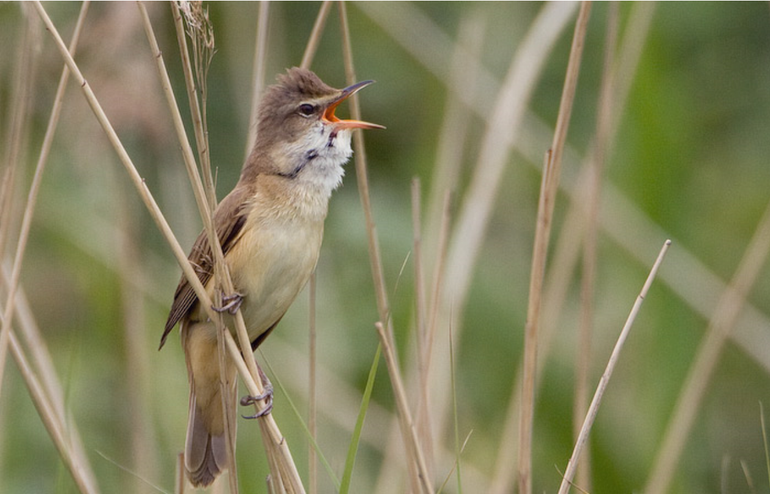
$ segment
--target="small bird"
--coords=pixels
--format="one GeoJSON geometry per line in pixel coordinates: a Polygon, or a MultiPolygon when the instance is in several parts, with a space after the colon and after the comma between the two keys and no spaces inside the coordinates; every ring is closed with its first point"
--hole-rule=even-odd
{"type": "MultiPolygon", "coordinates": [[[[340,90],[328,86],[309,70],[291,68],[267,89],[259,107],[256,142],[242,169],[238,183],[214,211],[214,225],[236,292],[223,297],[223,307],[215,309],[233,314],[238,310],[242,312],[253,351],[259,346],[278,323],[314,271],[319,255],[330,195],[341,184],[344,173],[343,166],[352,154],[351,135],[353,129],[385,128],[379,125],[356,120],[340,120],[334,113],[339,104],[373,81],[364,81],[340,90]]],[[[188,478],[194,486],[208,486],[228,464],[216,326],[208,317],[188,281],[183,275],[176,289],[160,347],[178,322],[187,365],[190,385],[189,416],[185,447],[185,467],[188,478]]],[[[188,259],[211,298],[214,294],[213,257],[206,233],[202,232],[195,241],[188,259]]],[[[228,360],[226,381],[233,386],[231,396],[235,396],[236,372],[234,364],[228,360]]]]}

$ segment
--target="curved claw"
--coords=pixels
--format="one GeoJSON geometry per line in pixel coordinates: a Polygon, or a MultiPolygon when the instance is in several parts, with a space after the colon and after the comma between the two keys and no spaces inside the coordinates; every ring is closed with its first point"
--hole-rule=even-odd
{"type": "Polygon", "coordinates": [[[256,413],[256,414],[248,416],[249,415],[243,415],[241,416],[245,419],[256,419],[271,413],[273,406],[272,401],[270,401],[264,408],[256,413]]]}
{"type": "Polygon", "coordinates": [[[265,387],[264,393],[256,396],[247,395],[241,398],[240,403],[243,406],[249,406],[263,400],[265,401],[265,405],[263,409],[258,411],[257,413],[251,416],[241,416],[246,419],[255,419],[266,415],[270,413],[273,407],[273,387],[268,383],[265,387]]]}
{"type": "Polygon", "coordinates": [[[243,303],[244,296],[237,292],[230,295],[224,296],[222,297],[222,301],[223,305],[221,307],[213,306],[212,305],[212,309],[217,312],[221,313],[226,311],[232,315],[236,315],[235,314],[243,303]]]}

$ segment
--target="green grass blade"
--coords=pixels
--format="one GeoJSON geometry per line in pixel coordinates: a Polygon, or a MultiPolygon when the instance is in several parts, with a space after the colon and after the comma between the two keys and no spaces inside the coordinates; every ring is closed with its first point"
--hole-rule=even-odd
{"type": "Polygon", "coordinates": [[[281,392],[286,398],[289,404],[302,428],[308,440],[315,450],[319,460],[329,476],[334,485],[336,491],[340,491],[340,482],[333,470],[323,454],[319,446],[313,437],[308,427],[299,411],[287,391],[283,386],[263,352],[260,352],[263,360],[281,392]]]}
{"type": "Polygon", "coordinates": [[[350,487],[351,479],[365,418],[369,405],[377,370],[381,355],[381,345],[378,345],[369,374],[360,409],[347,454],[343,476],[341,485],[339,490],[340,494],[348,494],[350,487]]]}
{"type": "Polygon", "coordinates": [[[763,439],[765,453],[766,465],[768,476],[769,486],[770,484],[770,452],[768,448],[768,440],[766,430],[764,415],[764,411],[762,402],[760,400],[760,411],[761,427],[763,439]]]}

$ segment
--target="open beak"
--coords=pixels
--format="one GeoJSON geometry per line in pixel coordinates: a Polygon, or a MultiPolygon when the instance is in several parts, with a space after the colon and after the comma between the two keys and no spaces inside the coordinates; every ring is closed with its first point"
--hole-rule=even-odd
{"type": "Polygon", "coordinates": [[[356,128],[369,129],[385,129],[385,126],[358,120],[342,120],[336,117],[334,113],[337,106],[364,87],[373,83],[373,80],[367,80],[352,85],[342,90],[338,98],[331,102],[324,112],[321,120],[332,125],[337,129],[352,129],[356,128]]]}

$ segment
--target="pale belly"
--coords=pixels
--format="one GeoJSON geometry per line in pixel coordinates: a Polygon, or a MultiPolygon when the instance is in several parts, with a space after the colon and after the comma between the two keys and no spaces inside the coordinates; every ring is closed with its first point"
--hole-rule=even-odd
{"type": "Polygon", "coordinates": [[[323,234],[323,223],[291,222],[277,225],[273,228],[244,228],[245,232],[234,248],[241,254],[231,259],[228,255],[228,263],[235,288],[243,297],[241,308],[250,338],[252,341],[271,327],[281,318],[307,282],[317,263],[323,234]]]}

